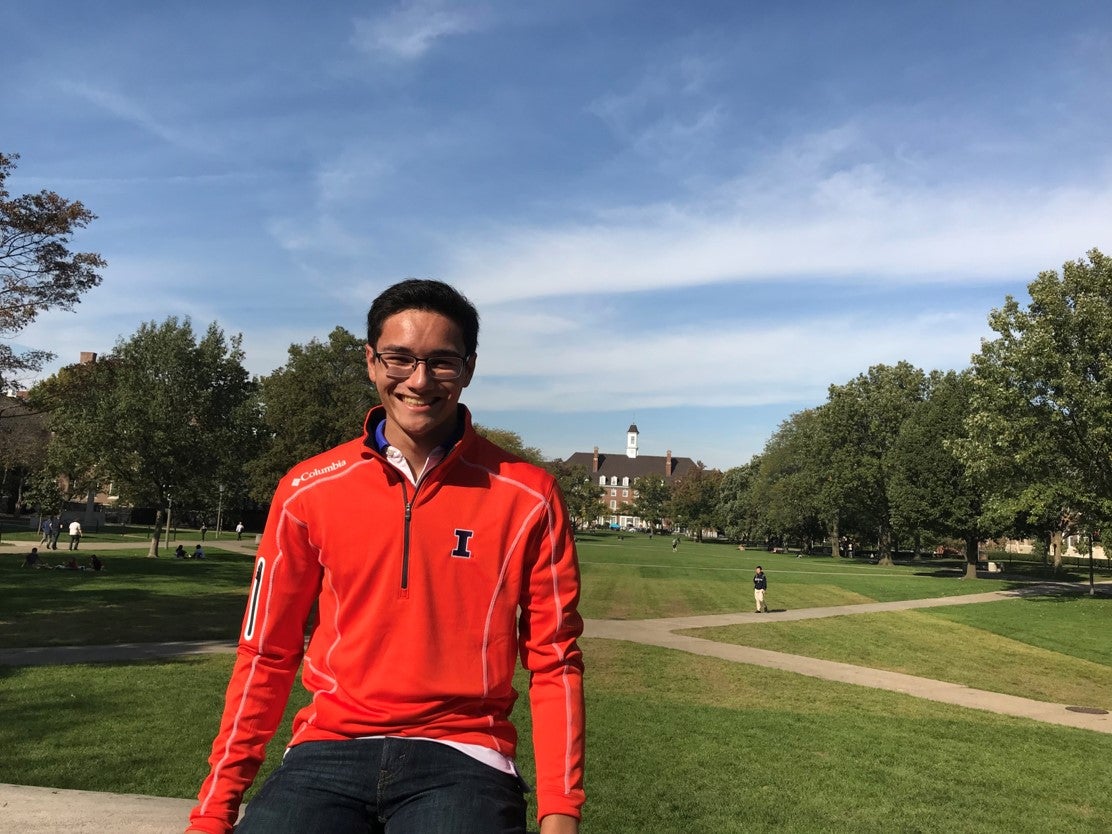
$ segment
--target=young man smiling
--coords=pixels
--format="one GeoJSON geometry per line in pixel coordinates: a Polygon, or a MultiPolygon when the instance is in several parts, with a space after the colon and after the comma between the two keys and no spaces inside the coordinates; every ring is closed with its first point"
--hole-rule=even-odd
{"type": "Polygon", "coordinates": [[[368,312],[367,371],[383,402],[366,416],[363,436],[298,465],[278,485],[254,568],[252,586],[220,730],[188,830],[216,834],[231,832],[243,793],[252,782],[283,711],[298,667],[313,701],[294,718],[293,735],[282,763],[249,804],[237,834],[363,834],[525,834],[525,787],[515,765],[517,735],[508,717],[517,695],[511,684],[518,655],[528,671],[541,834],[577,833],[582,794],[584,732],[578,566],[566,509],[551,476],[478,437],[459,398],[475,371],[479,315],[465,298],[444,282],[408,279],[385,290],[368,312]]]}

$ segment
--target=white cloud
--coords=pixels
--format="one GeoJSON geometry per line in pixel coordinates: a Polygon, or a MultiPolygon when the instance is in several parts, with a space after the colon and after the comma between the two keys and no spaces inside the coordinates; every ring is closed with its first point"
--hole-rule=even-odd
{"type": "Polygon", "coordinates": [[[169,124],[155,117],[136,101],[117,91],[78,81],[62,81],[57,84],[62,91],[83,99],[123,121],[134,125],[174,147],[194,153],[212,153],[215,149],[211,142],[192,130],[169,124]]]}
{"type": "Polygon", "coordinates": [[[353,42],[360,50],[373,57],[409,61],[419,59],[439,40],[447,37],[466,34],[481,29],[481,18],[476,9],[469,10],[437,0],[411,0],[401,4],[391,11],[377,17],[359,19],[354,22],[353,42]]]}
{"type": "Polygon", "coordinates": [[[828,384],[842,384],[873,365],[907,361],[925,369],[964,369],[988,331],[983,310],[972,313],[922,314],[876,323],[862,313],[812,317],[793,316],[790,324],[753,324],[664,330],[649,337],[643,332],[630,332],[618,323],[608,330],[589,320],[573,331],[561,321],[559,338],[554,339],[551,331],[522,329],[514,316],[493,316],[483,338],[479,367],[470,399],[485,409],[569,412],[643,409],[674,407],[736,407],[824,401],[828,384]]]}
{"type": "Polygon", "coordinates": [[[618,293],[795,276],[908,283],[1008,279],[1057,266],[1094,246],[1108,246],[1108,218],[1112,216],[1112,180],[1096,175],[1086,186],[1030,188],[990,187],[981,184],[896,187],[871,166],[856,166],[811,182],[804,196],[753,192],[749,201],[741,193],[733,207],[665,206],[653,215],[639,208],[628,221],[614,215],[594,224],[554,228],[506,227],[483,235],[473,230],[454,252],[446,273],[480,300],[505,300],[577,294],[618,293]]]}

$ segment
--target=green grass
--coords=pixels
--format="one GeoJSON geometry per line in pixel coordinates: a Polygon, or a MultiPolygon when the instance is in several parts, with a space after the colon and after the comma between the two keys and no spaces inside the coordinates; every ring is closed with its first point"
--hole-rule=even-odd
{"type": "Polygon", "coordinates": [[[775,600],[775,607],[792,609],[970,594],[1015,587],[1014,581],[993,579],[963,580],[955,567],[927,561],[919,565],[883,567],[862,561],[825,558],[805,558],[750,550],[740,551],[729,545],[684,543],[675,554],[663,537],[635,537],[619,540],[613,537],[580,541],[579,548],[584,581],[580,610],[586,618],[633,619],[680,616],[749,610],[752,603],[752,574],[759,563],[769,576],[770,598],[775,600]]]}
{"type": "MultiPolygon", "coordinates": [[[[240,625],[252,561],[249,557],[208,547],[204,561],[146,558],[146,550],[100,552],[108,569],[102,572],[22,569],[23,554],[6,554],[0,557],[0,648],[31,646],[112,644],[123,642],[222,639],[234,639],[240,625]]],[[[61,549],[41,554],[49,565],[62,564],[73,554],[85,565],[93,547],[72,553],[61,549]]]]}
{"type": "MultiPolygon", "coordinates": [[[[780,831],[785,832],[1101,832],[1112,815],[1112,771],[1102,766],[1112,749],[1108,736],[960,709],[886,692],[813,680],[785,673],[618,642],[587,639],[589,743],[587,834],[780,831]]],[[[0,702],[0,781],[188,797],[198,790],[232,658],[220,656],[151,663],[0,670],[4,698],[0,702]]],[[[521,708],[522,748],[529,750],[528,712],[521,708]]],[[[284,731],[271,747],[270,767],[279,755],[284,731]]],[[[527,754],[521,760],[527,779],[533,775],[527,754]]]]}
{"type": "Polygon", "coordinates": [[[1043,597],[915,611],[853,615],[791,622],[769,622],[691,630],[683,632],[708,639],[944,680],[976,688],[1052,702],[1112,709],[1112,646],[1107,629],[1112,622],[1112,598],[1081,598],[1064,605],[1056,598],[1043,597]],[[1039,641],[1032,642],[1032,622],[1043,628],[1039,641]],[[1106,628],[1089,630],[1086,625],[1103,621],[1106,628]],[[982,619],[994,623],[995,630],[979,626],[982,619]]]}
{"type": "MultiPolygon", "coordinates": [[[[1112,817],[1112,736],[968,710],[901,695],[649,647],[599,639],[584,641],[588,689],[587,834],[749,832],[1102,832],[1112,817]]],[[[222,655],[139,663],[0,668],[0,781],[58,787],[190,797],[203,777],[233,657],[222,655]]],[[[913,673],[946,678],[956,670],[979,681],[1010,681],[1028,696],[1109,706],[1110,599],[1044,597],[910,612],[851,616],[720,630],[719,639],[771,642],[793,653],[843,652],[850,663],[903,664],[913,673]]],[[[674,555],[666,539],[583,537],[584,615],[633,618],[750,610],[752,569],[758,562],[768,570],[774,609],[972,593],[1013,586],[1002,580],[965,581],[931,563],[885,568],[847,560],[807,559],[684,542],[674,555]]],[[[252,561],[243,555],[215,554],[204,562],[147,559],[140,551],[106,553],[106,574],[23,570],[16,556],[0,556],[0,646],[97,643],[233,637],[238,629],[252,561]]],[[[522,731],[521,769],[532,778],[528,712],[521,701],[514,717],[522,731]]],[[[263,775],[277,762],[288,728],[275,737],[263,775]]],[[[285,719],[307,699],[298,685],[285,719]]]]}

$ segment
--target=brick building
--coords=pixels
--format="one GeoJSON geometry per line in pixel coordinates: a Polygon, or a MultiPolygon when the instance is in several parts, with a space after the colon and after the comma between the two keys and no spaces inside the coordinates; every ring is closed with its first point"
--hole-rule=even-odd
{"type": "Polygon", "coordinates": [[[625,454],[600,453],[597,445],[592,452],[576,452],[566,459],[565,464],[586,468],[591,480],[603,488],[601,518],[609,522],[611,526],[640,528],[644,522],[629,511],[629,506],[635,502],[637,495],[636,483],[639,478],[654,474],[661,475],[667,483],[696,468],[697,464],[693,459],[685,457],[674,457],[669,449],[664,456],[644,455],[639,454],[639,432],[635,424],[631,424],[627,432],[625,454]]]}

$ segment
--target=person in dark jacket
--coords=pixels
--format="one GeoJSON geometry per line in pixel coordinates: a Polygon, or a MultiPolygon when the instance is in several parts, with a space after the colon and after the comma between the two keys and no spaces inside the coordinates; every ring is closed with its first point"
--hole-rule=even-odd
{"type": "Polygon", "coordinates": [[[755,570],[755,574],[753,579],[754,591],[754,595],[756,603],[756,613],[766,613],[768,610],[765,600],[765,596],[767,587],[767,578],[763,571],[762,567],[758,565],[755,570]]]}

